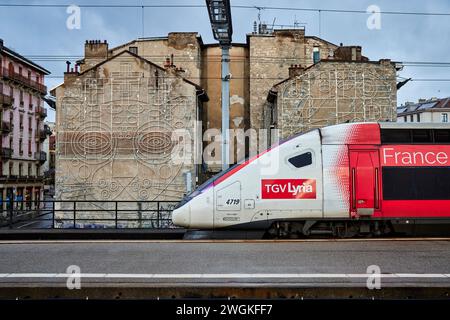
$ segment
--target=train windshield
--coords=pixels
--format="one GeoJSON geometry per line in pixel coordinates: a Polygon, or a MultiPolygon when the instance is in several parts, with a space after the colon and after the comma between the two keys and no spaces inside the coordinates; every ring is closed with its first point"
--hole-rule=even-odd
{"type": "Polygon", "coordinates": [[[228,172],[232,170],[236,167],[240,165],[242,163],[237,163],[231,166],[227,169],[218,173],[203,183],[195,190],[189,195],[191,195],[195,193],[195,195],[199,193],[197,193],[198,190],[199,192],[207,188],[217,179],[228,173],[228,172]]]}
{"type": "Polygon", "coordinates": [[[225,170],[220,172],[207,180],[199,186],[192,192],[184,197],[180,202],[175,208],[175,209],[179,207],[180,207],[188,202],[194,197],[201,193],[204,190],[211,186],[214,182],[214,181],[227,173],[233,169],[241,163],[237,163],[225,170]]]}

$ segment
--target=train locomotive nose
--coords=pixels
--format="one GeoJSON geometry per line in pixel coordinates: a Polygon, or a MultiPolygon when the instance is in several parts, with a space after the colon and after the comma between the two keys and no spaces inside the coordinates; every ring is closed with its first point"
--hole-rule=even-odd
{"type": "Polygon", "coordinates": [[[172,221],[174,225],[184,227],[189,227],[190,223],[190,204],[186,204],[172,211],[172,221]]]}

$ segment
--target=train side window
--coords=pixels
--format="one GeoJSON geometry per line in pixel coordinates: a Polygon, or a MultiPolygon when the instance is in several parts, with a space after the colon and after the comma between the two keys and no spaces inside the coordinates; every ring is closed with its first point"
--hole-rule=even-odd
{"type": "Polygon", "coordinates": [[[288,160],[289,162],[290,163],[297,168],[299,168],[307,166],[312,164],[312,154],[311,152],[307,152],[293,157],[288,160]]]}
{"type": "Polygon", "coordinates": [[[383,183],[383,196],[384,200],[450,200],[450,167],[383,167],[382,171],[383,183]]]}
{"type": "Polygon", "coordinates": [[[434,130],[434,138],[435,142],[442,143],[450,143],[450,130],[442,129],[438,129],[440,130],[434,130]]]}
{"type": "Polygon", "coordinates": [[[413,143],[432,143],[433,141],[432,133],[431,130],[425,129],[413,129],[412,132],[413,143]]]}
{"type": "Polygon", "coordinates": [[[398,129],[382,129],[381,132],[381,137],[382,143],[411,143],[411,132],[410,130],[398,129]]]}

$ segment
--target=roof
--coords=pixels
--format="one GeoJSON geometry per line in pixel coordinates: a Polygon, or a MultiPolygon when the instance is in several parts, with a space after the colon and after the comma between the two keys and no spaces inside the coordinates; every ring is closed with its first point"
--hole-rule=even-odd
{"type": "Polygon", "coordinates": [[[439,99],[432,99],[415,103],[411,103],[397,107],[397,115],[400,116],[425,112],[439,111],[439,109],[450,109],[450,97],[439,99]]]}
{"type": "MultiPolygon", "coordinates": [[[[323,63],[359,63],[376,64],[380,64],[380,61],[368,61],[352,60],[348,60],[328,59],[322,59],[316,63],[309,66],[303,69],[303,71],[306,71],[315,67],[323,63]]],[[[293,77],[289,77],[273,85],[272,89],[270,91],[272,95],[277,93],[276,87],[294,78],[295,78],[295,76],[293,77]]]]}
{"type": "Polygon", "coordinates": [[[18,60],[23,63],[45,74],[45,75],[49,75],[51,72],[39,65],[21,55],[14,51],[2,45],[0,48],[1,52],[7,55],[8,55],[14,59],[18,60]]]}
{"type": "MultiPolygon", "coordinates": [[[[117,54],[108,58],[97,64],[85,70],[78,75],[83,75],[91,71],[112,60],[124,54],[128,54],[147,63],[160,70],[166,73],[168,71],[167,70],[152,62],[138,55],[133,53],[128,50],[123,50],[117,54]]],[[[204,95],[206,95],[203,99],[208,99],[207,95],[203,88],[197,84],[180,76],[177,76],[180,78],[185,82],[191,85],[195,86],[195,87],[198,91],[202,91],[204,95]]],[[[206,101],[208,100],[204,100],[202,101],[206,101]]]]}

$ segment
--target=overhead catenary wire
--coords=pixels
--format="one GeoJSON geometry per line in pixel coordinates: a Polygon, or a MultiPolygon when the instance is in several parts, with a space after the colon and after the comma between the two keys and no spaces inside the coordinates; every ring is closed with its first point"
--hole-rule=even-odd
{"type": "MultiPolygon", "coordinates": [[[[24,55],[25,58],[36,61],[57,61],[76,60],[80,60],[85,57],[81,55],[55,55],[45,54],[41,55],[33,54],[24,55]]],[[[310,62],[312,59],[288,56],[283,57],[275,56],[251,56],[250,59],[254,61],[260,62],[264,60],[262,63],[271,63],[275,64],[285,60],[293,60],[297,61],[310,62]]],[[[450,67],[450,62],[442,61],[397,61],[393,60],[394,63],[399,63],[404,66],[443,67],[450,67]]],[[[208,62],[221,62],[220,55],[207,55],[212,58],[193,59],[188,55],[175,55],[175,62],[197,62],[201,61],[208,62]]],[[[236,62],[248,62],[249,56],[231,56],[230,60],[236,62]]],[[[159,59],[165,59],[168,55],[140,55],[140,57],[148,59],[154,58],[159,59]]],[[[371,62],[376,62],[376,60],[372,60],[371,62]]],[[[125,60],[129,58],[121,58],[125,60]]],[[[341,60],[334,60],[337,62],[341,60]]]]}
{"type": "MultiPolygon", "coordinates": [[[[286,7],[270,6],[242,5],[231,5],[231,8],[236,9],[249,9],[287,11],[300,11],[321,13],[319,12],[337,13],[368,14],[367,10],[345,9],[323,8],[286,7]]],[[[136,4],[102,4],[99,3],[95,4],[79,4],[78,7],[83,8],[156,8],[165,9],[163,8],[172,9],[177,8],[181,9],[188,8],[206,8],[206,5],[196,4],[144,4],[140,5],[136,4]]],[[[62,4],[50,3],[52,4],[36,3],[0,3],[0,7],[26,7],[49,8],[65,8],[71,5],[70,3],[62,4]]],[[[392,15],[402,15],[425,16],[450,16],[450,12],[428,12],[406,11],[399,11],[387,10],[385,11],[380,11],[381,14],[392,15]]]]}

